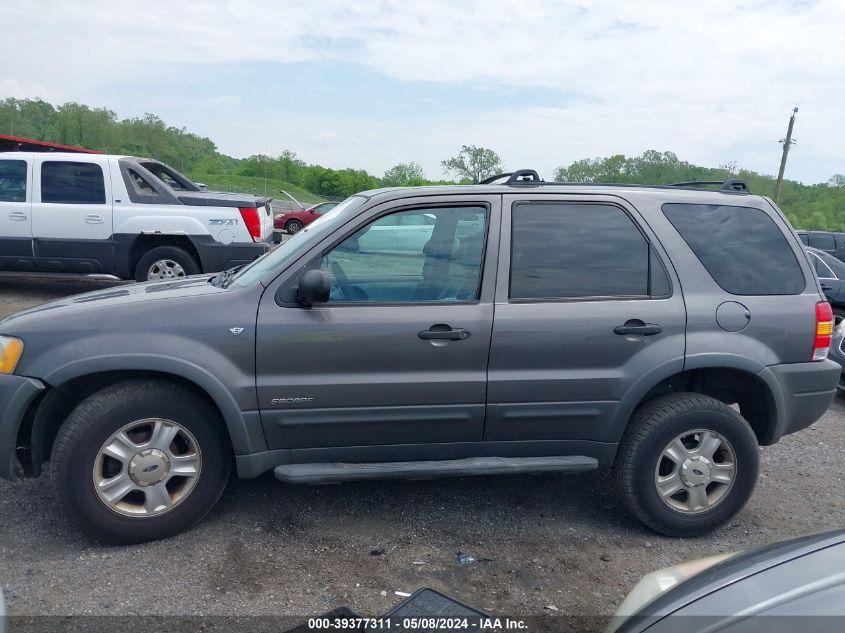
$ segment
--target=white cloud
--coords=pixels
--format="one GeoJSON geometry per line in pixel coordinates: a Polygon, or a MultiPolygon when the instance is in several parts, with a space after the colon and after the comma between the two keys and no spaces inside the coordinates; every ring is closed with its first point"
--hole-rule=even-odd
{"type": "Polygon", "coordinates": [[[45,101],[50,102],[58,101],[62,98],[60,94],[48,88],[41,84],[21,82],[17,79],[7,78],[0,78],[0,98],[5,97],[11,97],[21,99],[32,99],[39,98],[45,101]]]}
{"type": "Polygon", "coordinates": [[[211,97],[205,100],[207,103],[213,105],[240,105],[242,102],[242,98],[237,95],[218,95],[220,96],[211,97]]]}
{"type": "MultiPolygon", "coordinates": [[[[551,166],[570,160],[614,152],[639,152],[647,148],[670,149],[689,160],[731,160],[722,153],[735,144],[771,144],[771,151],[752,156],[751,168],[774,171],[786,117],[794,104],[802,105],[797,132],[801,143],[791,160],[811,155],[828,164],[841,160],[841,139],[845,138],[845,49],[840,42],[845,28],[845,1],[798,2],[783,0],[712,0],[705,2],[599,0],[510,2],[503,1],[351,2],[344,0],[293,2],[242,0],[209,4],[191,0],[159,7],[123,1],[111,2],[107,11],[95,0],[45,2],[42,10],[33,11],[28,0],[6,0],[0,8],[0,22],[17,25],[0,40],[0,53],[13,77],[0,84],[0,93],[32,94],[37,86],[102,86],[178,62],[196,64],[315,61],[356,63],[399,80],[488,87],[475,115],[460,119],[444,110],[435,130],[410,129],[391,121],[348,122],[340,111],[333,128],[386,130],[382,139],[342,154],[340,141],[333,161],[359,166],[388,165],[403,148],[413,147],[432,175],[438,175],[437,161],[462,143],[475,142],[496,148],[512,167],[547,161],[551,166]],[[543,107],[504,109],[495,100],[504,88],[561,95],[543,107]]],[[[254,139],[254,145],[268,143],[277,128],[254,139]]],[[[294,130],[307,144],[322,121],[310,135],[294,130]]]]}

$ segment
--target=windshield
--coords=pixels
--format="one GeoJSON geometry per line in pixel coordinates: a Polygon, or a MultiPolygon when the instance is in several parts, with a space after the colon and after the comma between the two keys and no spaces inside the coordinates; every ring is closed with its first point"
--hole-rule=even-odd
{"type": "Polygon", "coordinates": [[[231,284],[242,286],[252,286],[274,271],[279,270],[305,250],[343,223],[365,202],[366,198],[358,196],[352,196],[322,215],[317,219],[296,233],[278,247],[243,268],[231,279],[231,284]]]}

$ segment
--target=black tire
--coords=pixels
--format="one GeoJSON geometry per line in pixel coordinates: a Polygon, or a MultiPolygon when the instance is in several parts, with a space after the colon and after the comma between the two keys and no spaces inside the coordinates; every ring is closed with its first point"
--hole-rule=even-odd
{"type": "Polygon", "coordinates": [[[161,246],[153,248],[145,253],[138,261],[135,267],[135,278],[137,282],[145,282],[155,279],[149,276],[152,265],[157,262],[165,260],[173,261],[181,267],[184,272],[184,276],[195,275],[201,273],[201,267],[192,255],[184,249],[174,246],[161,246]]]}
{"type": "Polygon", "coordinates": [[[186,388],[162,380],[132,380],[113,385],[91,395],[74,409],[59,430],[52,449],[50,471],[53,487],[59,504],[75,523],[94,539],[108,544],[130,544],[160,539],[177,534],[198,521],[212,509],[222,494],[228,479],[233,458],[229,440],[218,412],[204,399],[186,388]],[[149,418],[164,418],[180,424],[195,437],[202,456],[202,466],[193,488],[182,499],[166,512],[153,516],[126,516],[110,508],[99,497],[94,484],[94,464],[101,447],[115,432],[134,421],[149,418]]]}
{"type": "Polygon", "coordinates": [[[756,437],[748,423],[738,412],[714,398],[694,393],[677,393],[659,397],[646,403],[636,410],[620,445],[614,466],[614,476],[623,501],[628,510],[647,526],[658,533],[676,537],[688,537],[697,536],[712,530],[728,521],[741,510],[751,496],[757,481],[759,461],[759,452],[756,437]],[[718,433],[729,442],[735,455],[736,472],[734,480],[722,499],[710,509],[689,515],[670,506],[659,495],[655,480],[655,472],[664,449],[677,437],[685,432],[702,429],[718,433]]]}
{"type": "Polygon", "coordinates": [[[285,230],[291,235],[296,233],[304,227],[301,221],[294,219],[288,221],[285,225],[285,230]]]}

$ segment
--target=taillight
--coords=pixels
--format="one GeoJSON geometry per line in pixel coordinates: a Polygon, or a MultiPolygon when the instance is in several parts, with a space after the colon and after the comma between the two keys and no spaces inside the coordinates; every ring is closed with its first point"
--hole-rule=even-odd
{"type": "Polygon", "coordinates": [[[812,361],[824,360],[828,357],[828,353],[832,338],[833,322],[833,313],[830,304],[826,302],[819,302],[816,306],[816,326],[812,357],[812,361]]]}
{"type": "Polygon", "coordinates": [[[243,220],[253,241],[258,241],[261,237],[261,223],[259,211],[256,207],[246,207],[244,208],[239,208],[243,220]]]}

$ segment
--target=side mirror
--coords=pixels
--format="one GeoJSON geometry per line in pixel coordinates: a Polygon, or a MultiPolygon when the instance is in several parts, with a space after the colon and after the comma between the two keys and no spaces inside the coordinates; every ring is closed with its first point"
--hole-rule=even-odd
{"type": "Polygon", "coordinates": [[[318,303],[325,303],[330,299],[331,281],[328,273],[321,269],[313,269],[304,273],[299,282],[297,290],[296,300],[301,306],[309,308],[318,303]]]}

